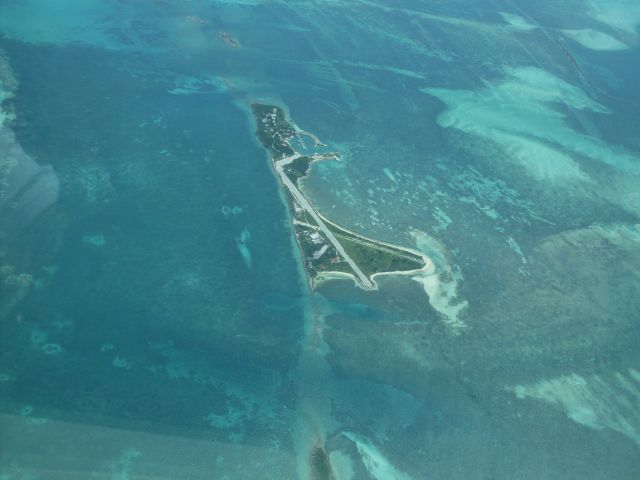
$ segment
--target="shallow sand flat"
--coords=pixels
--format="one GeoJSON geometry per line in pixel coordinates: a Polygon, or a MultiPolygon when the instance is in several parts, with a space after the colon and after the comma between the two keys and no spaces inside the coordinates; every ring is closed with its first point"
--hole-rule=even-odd
{"type": "Polygon", "coordinates": [[[439,98],[448,107],[438,118],[439,125],[444,128],[453,128],[490,140],[501,147],[523,166],[528,173],[539,180],[567,181],[588,180],[578,160],[580,155],[599,162],[615,170],[629,174],[640,174],[640,168],[633,154],[620,147],[607,144],[603,140],[576,130],[556,105],[563,104],[576,112],[583,111],[608,115],[607,109],[587,96],[583,90],[541,69],[534,67],[505,69],[505,77],[501,80],[476,90],[457,90],[438,88],[426,88],[421,91],[439,98]]]}
{"type": "Polygon", "coordinates": [[[572,373],[563,376],[540,380],[532,384],[514,386],[507,388],[521,400],[531,398],[549,403],[560,409],[572,420],[587,427],[598,430],[610,429],[621,433],[640,446],[640,372],[631,368],[625,371],[594,375],[584,375],[572,373]]]}
{"type": "Polygon", "coordinates": [[[592,29],[571,29],[569,30],[563,30],[563,33],[586,48],[598,51],[614,51],[625,50],[629,48],[629,46],[611,35],[592,29]]]}
{"type": "Polygon", "coordinates": [[[71,43],[79,41],[87,44],[111,47],[116,46],[109,37],[107,31],[106,21],[111,13],[111,7],[100,1],[91,0],[87,1],[77,0],[61,3],[42,0],[29,0],[24,2],[15,2],[11,5],[3,5],[3,14],[0,18],[0,31],[9,38],[36,44],[56,43],[61,44],[71,43]],[[90,24],[95,28],[86,28],[90,24]]]}
{"type": "Polygon", "coordinates": [[[3,464],[3,474],[7,474],[6,478],[45,478],[55,480],[90,478],[183,478],[198,479],[223,478],[230,474],[233,478],[249,480],[259,478],[267,470],[276,478],[295,478],[294,459],[291,453],[267,448],[253,447],[243,444],[207,440],[125,429],[109,428],[91,424],[46,420],[42,422],[33,422],[34,418],[3,414],[0,417],[0,425],[4,435],[10,435],[12,441],[3,446],[3,454],[11,457],[14,461],[13,465],[3,464]],[[72,454],[61,454],[60,445],[65,446],[72,454]]]}
{"type": "Polygon", "coordinates": [[[499,12],[500,16],[512,27],[517,30],[527,31],[532,30],[538,28],[532,24],[524,18],[522,16],[510,13],[503,12],[499,12]]]}
{"type": "Polygon", "coordinates": [[[429,259],[429,263],[423,271],[415,275],[411,278],[422,285],[429,299],[431,306],[443,316],[446,323],[454,333],[459,333],[467,326],[461,317],[468,304],[466,300],[459,298],[457,292],[459,283],[464,279],[459,269],[449,264],[447,260],[442,246],[432,237],[422,232],[414,231],[412,233],[417,246],[429,259]]]}
{"type": "Polygon", "coordinates": [[[637,29],[640,24],[640,4],[634,0],[591,0],[589,3],[589,14],[595,19],[611,27],[637,36],[639,31],[637,29]]]}
{"type": "MultiPolygon", "coordinates": [[[[634,34],[589,18],[588,0],[549,1],[500,5],[496,2],[384,2],[380,0],[225,0],[209,2],[107,2],[72,0],[18,19],[15,11],[36,7],[45,0],[26,0],[6,6],[11,19],[0,27],[22,29],[22,42],[3,37],[21,86],[10,103],[17,115],[16,137],[35,161],[51,163],[62,178],[60,252],[33,255],[33,279],[43,282],[6,318],[5,361],[0,367],[5,413],[30,412],[8,427],[17,439],[3,458],[1,473],[20,478],[34,472],[45,477],[60,464],[64,480],[89,470],[104,478],[312,478],[313,452],[325,451],[335,480],[508,479],[575,478],[597,480],[633,478],[639,467],[638,445],[620,431],[637,433],[636,412],[625,413],[621,399],[636,399],[640,377],[637,324],[640,247],[635,239],[640,210],[639,179],[627,157],[638,163],[634,34]],[[303,195],[332,219],[366,236],[421,249],[431,260],[425,271],[373,278],[381,287],[374,292],[357,288],[348,274],[309,291],[282,192],[255,137],[248,104],[252,100],[288,106],[296,120],[342,154],[342,162],[317,162],[303,195]],[[592,28],[630,46],[625,52],[584,48],[559,30],[572,29],[601,49],[607,40],[584,31],[592,28]],[[229,49],[219,38],[219,31],[229,31],[245,48],[229,49]],[[36,38],[49,13],[52,45],[36,38]],[[530,394],[521,399],[507,389],[519,385],[530,394]],[[439,87],[438,96],[420,92],[423,87],[439,87]],[[46,454],[40,465],[29,445],[46,454]],[[138,435],[109,434],[108,427],[138,435]],[[32,465],[47,472],[17,471],[32,465]],[[106,242],[83,241],[103,234],[106,242]],[[99,7],[110,7],[106,20],[99,7]]],[[[45,226],[33,233],[46,240],[59,229],[45,226]]],[[[314,139],[304,134],[299,152],[313,149],[314,139]]]]}
{"type": "Polygon", "coordinates": [[[351,432],[344,432],[344,435],[355,443],[359,453],[366,468],[375,480],[411,480],[410,476],[394,467],[390,462],[380,451],[376,446],[371,443],[368,439],[351,432]]]}

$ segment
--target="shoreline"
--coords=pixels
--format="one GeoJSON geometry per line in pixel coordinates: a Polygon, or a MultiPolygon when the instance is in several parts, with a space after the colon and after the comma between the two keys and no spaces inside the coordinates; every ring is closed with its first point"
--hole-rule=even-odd
{"type": "MultiPolygon", "coordinates": [[[[406,252],[424,258],[428,258],[421,251],[395,244],[383,241],[372,239],[352,231],[342,226],[336,224],[330,220],[328,220],[325,216],[318,212],[319,215],[325,222],[358,238],[377,245],[384,246],[392,248],[406,252]]],[[[384,272],[380,272],[372,275],[377,275],[384,272]]]]}
{"type": "Polygon", "coordinates": [[[276,105],[266,105],[252,99],[249,105],[258,140],[261,134],[259,121],[256,115],[256,106],[280,109],[284,121],[292,128],[294,134],[279,141],[293,153],[283,153],[273,146],[265,145],[262,140],[258,142],[267,150],[272,172],[277,177],[290,217],[288,222],[294,236],[297,247],[301,254],[302,266],[307,278],[307,284],[311,293],[328,281],[339,279],[351,279],[358,288],[368,291],[381,289],[376,278],[384,276],[404,276],[419,275],[435,268],[434,262],[421,251],[387,242],[371,239],[334,223],[321,214],[309,200],[301,185],[295,185],[289,181],[281,168],[294,162],[298,158],[307,156],[310,160],[309,165],[317,161],[334,159],[340,161],[339,152],[332,152],[335,158],[315,158],[315,154],[302,154],[290,145],[290,137],[304,135],[314,140],[316,148],[328,146],[321,142],[318,136],[302,129],[292,120],[287,109],[276,105]],[[354,272],[345,272],[328,270],[313,273],[307,265],[304,249],[296,229],[296,204],[311,215],[319,225],[319,229],[329,237],[329,242],[336,250],[338,254],[351,268],[354,272]],[[423,266],[406,270],[398,270],[382,271],[371,274],[365,274],[345,251],[341,243],[326,224],[330,225],[333,230],[341,231],[353,238],[353,242],[359,243],[373,250],[392,250],[385,253],[407,258],[402,253],[415,257],[416,264],[419,258],[423,266]]]}
{"type": "MultiPolygon", "coordinates": [[[[351,273],[336,271],[328,271],[317,274],[314,280],[310,276],[307,271],[307,274],[311,290],[313,291],[322,285],[332,280],[351,280],[359,288],[366,291],[377,291],[381,288],[376,279],[377,277],[388,276],[398,277],[399,276],[410,276],[424,274],[436,274],[435,264],[425,255],[421,255],[424,262],[425,266],[421,268],[412,270],[398,271],[378,272],[369,276],[374,286],[373,288],[365,288],[361,283],[357,281],[355,276],[351,273]]],[[[303,266],[306,272],[306,266],[303,266]]]]}

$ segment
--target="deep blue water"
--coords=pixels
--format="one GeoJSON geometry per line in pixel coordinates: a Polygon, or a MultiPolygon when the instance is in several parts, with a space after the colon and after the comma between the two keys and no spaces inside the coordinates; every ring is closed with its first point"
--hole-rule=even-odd
{"type": "Polygon", "coordinates": [[[0,84],[6,96],[1,108],[16,115],[0,124],[0,276],[0,352],[0,477],[10,479],[107,478],[312,478],[310,454],[320,444],[328,454],[335,479],[423,479],[636,478],[640,440],[640,329],[640,197],[638,59],[640,12],[633,2],[610,0],[499,4],[491,1],[423,2],[71,2],[64,10],[51,1],[0,2],[0,84]],[[283,105],[295,122],[341,153],[342,161],[316,163],[303,187],[321,211],[335,221],[368,236],[422,250],[436,264],[440,290],[425,292],[425,278],[382,278],[380,291],[364,292],[348,281],[333,281],[310,293],[290,229],[290,216],[265,152],[256,141],[248,104],[256,99],[283,105]],[[13,173],[27,164],[52,167],[23,185],[13,173]],[[601,34],[580,45],[572,31],[589,28],[601,34]],[[241,46],[234,49],[221,40],[219,31],[230,32],[241,46]],[[606,51],[605,33],[624,47],[606,51]],[[36,192],[32,203],[16,201],[25,192],[36,192]]]}

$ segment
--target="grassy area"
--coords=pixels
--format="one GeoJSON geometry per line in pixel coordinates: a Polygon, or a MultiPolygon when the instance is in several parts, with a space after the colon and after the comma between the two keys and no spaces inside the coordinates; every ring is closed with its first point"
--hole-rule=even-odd
{"type": "Polygon", "coordinates": [[[305,210],[301,215],[300,221],[304,221],[309,224],[315,226],[317,226],[317,223],[313,217],[305,210]]]}
{"type": "Polygon", "coordinates": [[[424,264],[420,257],[406,252],[385,247],[380,247],[372,243],[367,243],[353,239],[355,238],[335,234],[347,253],[360,268],[366,276],[370,276],[376,273],[395,271],[408,271],[417,269],[423,267],[424,264]]]}
{"type": "MultiPolygon", "coordinates": [[[[346,231],[325,220],[326,224],[334,234],[347,253],[361,269],[365,275],[370,276],[374,274],[395,271],[410,271],[425,267],[421,256],[392,246],[374,242],[346,231]]],[[[348,263],[339,257],[336,250],[331,246],[322,257],[316,260],[312,258],[314,253],[318,251],[319,245],[312,242],[309,235],[314,232],[319,232],[323,240],[322,244],[330,245],[324,235],[316,229],[297,224],[295,228],[307,269],[312,278],[319,273],[333,271],[355,274],[348,263]]],[[[296,218],[300,221],[306,221],[308,216],[311,224],[315,224],[306,212],[299,212],[296,218]]]]}
{"type": "Polygon", "coordinates": [[[339,272],[346,273],[354,275],[354,273],[352,269],[346,261],[342,261],[340,262],[334,263],[329,266],[331,267],[326,270],[326,271],[331,272],[339,272]]]}
{"type": "Polygon", "coordinates": [[[424,267],[424,263],[421,256],[415,254],[389,245],[380,244],[369,240],[342,229],[328,221],[324,219],[327,226],[336,236],[347,252],[366,275],[370,275],[388,271],[406,271],[424,267]]]}

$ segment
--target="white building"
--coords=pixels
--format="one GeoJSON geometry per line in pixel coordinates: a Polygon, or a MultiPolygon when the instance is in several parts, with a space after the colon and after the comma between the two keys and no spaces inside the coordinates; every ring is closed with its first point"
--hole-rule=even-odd
{"type": "Polygon", "coordinates": [[[328,245],[324,244],[320,249],[315,252],[314,251],[313,257],[312,255],[313,260],[317,260],[327,251],[328,247],[328,245]]]}

